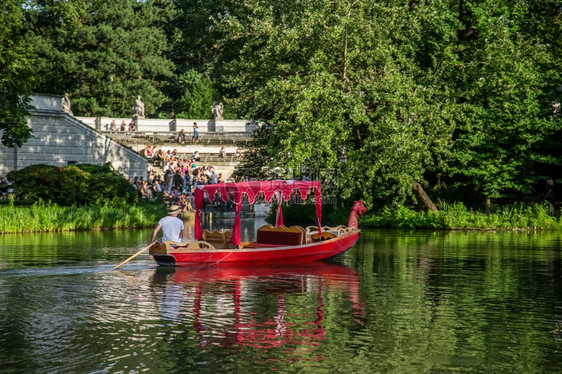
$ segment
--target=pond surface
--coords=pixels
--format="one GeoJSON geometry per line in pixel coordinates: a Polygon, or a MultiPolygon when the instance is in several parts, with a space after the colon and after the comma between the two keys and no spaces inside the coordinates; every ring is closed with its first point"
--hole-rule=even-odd
{"type": "MultiPolygon", "coordinates": [[[[0,373],[128,373],[149,371],[161,373],[210,372],[254,372],[369,373],[390,371],[404,373],[437,372],[562,372],[562,296],[561,233],[492,233],[364,231],[356,247],[332,261],[299,265],[165,269],[156,267],[149,255],[141,255],[117,271],[111,268],[146,245],[151,229],[0,236],[0,373]]],[[[244,221],[243,235],[247,237],[264,222],[244,221]]]]}

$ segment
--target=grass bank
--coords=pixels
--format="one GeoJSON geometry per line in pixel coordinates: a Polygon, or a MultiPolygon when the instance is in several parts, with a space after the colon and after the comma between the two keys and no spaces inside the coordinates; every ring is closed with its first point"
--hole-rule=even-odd
{"type": "Polygon", "coordinates": [[[118,207],[99,206],[81,207],[64,207],[53,204],[46,204],[40,201],[30,206],[18,206],[11,201],[5,205],[0,205],[0,233],[37,232],[106,229],[139,227],[151,227],[168,212],[163,204],[141,203],[135,206],[125,205],[118,207]]]}
{"type": "Polygon", "coordinates": [[[500,229],[513,230],[522,229],[526,230],[541,229],[562,229],[562,222],[561,217],[550,214],[553,207],[546,205],[537,205],[529,206],[521,204],[508,207],[496,208],[488,216],[484,213],[467,209],[462,203],[449,205],[442,205],[439,211],[417,211],[404,207],[393,209],[386,208],[376,213],[360,217],[360,227],[365,228],[435,229],[500,229]]]}

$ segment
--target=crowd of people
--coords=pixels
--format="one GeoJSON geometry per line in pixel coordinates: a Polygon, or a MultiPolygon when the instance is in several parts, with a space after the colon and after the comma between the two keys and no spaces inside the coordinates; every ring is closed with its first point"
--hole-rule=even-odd
{"type": "MultiPolygon", "coordinates": [[[[195,186],[199,185],[224,183],[225,179],[223,173],[218,171],[216,167],[212,165],[206,166],[198,166],[196,163],[201,159],[197,150],[188,158],[182,158],[178,155],[177,150],[167,150],[166,152],[151,145],[145,151],[145,155],[149,160],[147,177],[146,181],[143,177],[136,177],[131,181],[139,193],[139,197],[143,199],[156,200],[160,195],[170,204],[175,204],[187,207],[187,211],[193,211],[193,206],[192,197],[195,186]],[[154,164],[162,167],[162,173],[155,173],[154,164]]],[[[216,199],[214,204],[226,210],[231,208],[216,199]]],[[[204,206],[210,202],[207,200],[204,206]]]]}
{"type": "MultiPolygon", "coordinates": [[[[166,151],[159,149],[156,146],[152,145],[145,149],[144,154],[147,159],[156,166],[163,167],[167,161],[171,162],[175,161],[177,162],[180,157],[180,155],[176,149],[169,149],[166,151]]],[[[238,147],[235,152],[233,156],[238,160],[243,160],[244,154],[241,147],[238,147]]],[[[191,154],[191,156],[187,158],[191,161],[201,161],[201,156],[197,150],[191,154]]],[[[221,147],[217,155],[218,159],[223,159],[227,158],[227,155],[225,147],[221,147]]]]}
{"type": "Polygon", "coordinates": [[[181,159],[180,155],[176,149],[169,149],[166,151],[159,149],[155,146],[151,145],[145,149],[144,154],[148,160],[150,164],[161,167],[165,166],[166,162],[177,163],[181,161],[184,162],[187,160],[194,162],[196,161],[200,161],[200,156],[198,151],[194,151],[190,157],[181,159]]]}
{"type": "Polygon", "coordinates": [[[128,125],[123,119],[121,122],[122,123],[118,125],[115,119],[108,125],[107,126],[109,131],[113,133],[122,132],[133,132],[137,131],[136,125],[134,120],[131,120],[128,125]]]}

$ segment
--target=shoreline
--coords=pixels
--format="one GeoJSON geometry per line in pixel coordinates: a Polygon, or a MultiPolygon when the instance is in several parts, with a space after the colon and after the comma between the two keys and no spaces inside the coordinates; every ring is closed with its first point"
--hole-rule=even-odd
{"type": "MultiPolygon", "coordinates": [[[[537,205],[500,210],[489,215],[467,209],[462,206],[452,206],[436,212],[416,211],[402,206],[392,210],[385,208],[378,212],[360,217],[359,226],[364,229],[421,230],[446,231],[519,232],[554,231],[562,229],[562,217],[550,214],[549,207],[537,205]]],[[[136,206],[103,207],[64,207],[39,203],[29,206],[0,205],[0,234],[17,233],[51,232],[101,230],[140,228],[152,228],[167,211],[164,205],[156,204],[140,204],[136,206]]],[[[221,219],[234,219],[234,212],[212,212],[201,212],[205,216],[221,219]]],[[[247,212],[240,212],[243,219],[268,217],[264,212],[247,212]]],[[[194,220],[194,212],[184,212],[181,218],[187,221],[194,220]]],[[[291,217],[285,216],[285,221],[290,223],[291,217]]]]}

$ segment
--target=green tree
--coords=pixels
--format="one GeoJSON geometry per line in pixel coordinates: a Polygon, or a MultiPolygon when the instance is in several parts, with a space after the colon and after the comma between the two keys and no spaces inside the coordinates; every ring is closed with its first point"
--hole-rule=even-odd
{"type": "Polygon", "coordinates": [[[505,197],[511,194],[526,195],[533,193],[538,181],[552,177],[545,172],[560,164],[561,158],[547,151],[560,146],[562,124],[560,116],[554,115],[551,103],[561,100],[559,88],[562,84],[561,65],[561,46],[562,20],[560,8],[552,1],[483,1],[479,2],[461,1],[463,8],[461,18],[465,26],[458,43],[459,65],[455,78],[457,82],[456,95],[462,110],[456,118],[455,145],[449,161],[450,175],[457,185],[470,187],[476,195],[485,199],[488,209],[491,199],[505,197]]]}
{"type": "Polygon", "coordinates": [[[339,183],[342,196],[402,202],[411,194],[412,185],[442,182],[457,189],[469,188],[472,196],[495,198],[529,194],[554,166],[560,173],[560,115],[553,112],[553,105],[560,101],[561,73],[560,42],[561,26],[560,7],[551,1],[423,1],[289,1],[274,5],[257,0],[224,9],[216,18],[216,26],[225,36],[218,44],[220,50],[237,50],[237,57],[225,57],[220,72],[231,101],[246,117],[263,119],[275,125],[266,147],[256,146],[259,156],[271,166],[282,166],[298,170],[302,167],[341,169],[339,183]]]}
{"type": "Polygon", "coordinates": [[[21,2],[17,0],[5,0],[0,6],[0,122],[1,142],[7,147],[22,146],[33,133],[24,117],[29,109],[29,97],[33,89],[33,54],[31,48],[26,42],[24,36],[24,13],[21,2]]]}
{"type": "Polygon", "coordinates": [[[173,0],[176,9],[177,15],[169,25],[169,30],[174,46],[168,55],[175,64],[179,75],[193,68],[203,75],[209,75],[215,71],[215,63],[219,57],[225,53],[217,43],[223,36],[221,30],[214,25],[214,17],[218,14],[229,10],[235,2],[231,0],[219,0],[210,2],[205,0],[173,0]]]}
{"type": "Polygon", "coordinates": [[[173,65],[166,55],[170,47],[164,26],[175,16],[173,4],[165,0],[152,0],[146,1],[126,0],[106,1],[73,0],[62,2],[51,0],[38,0],[27,10],[31,31],[28,39],[38,53],[38,74],[40,78],[39,91],[51,93],[68,92],[72,99],[74,113],[79,115],[128,116],[132,114],[132,104],[136,95],[141,95],[145,104],[146,115],[155,114],[167,100],[163,91],[173,73],[173,65]]]}
{"type": "Polygon", "coordinates": [[[258,0],[246,2],[235,9],[231,8],[217,16],[216,25],[227,35],[218,46],[226,51],[238,45],[238,57],[224,64],[221,74],[231,95],[231,103],[250,118],[261,118],[276,126],[264,151],[271,166],[284,166],[298,171],[302,168],[338,170],[340,194],[345,198],[362,197],[370,203],[374,197],[402,201],[410,195],[414,181],[424,181],[424,173],[438,166],[449,147],[456,105],[449,97],[450,89],[445,78],[457,61],[449,46],[456,37],[459,21],[448,11],[447,2],[437,2],[431,7],[397,1],[288,1],[271,5],[258,0]]]}
{"type": "MultiPolygon", "coordinates": [[[[179,117],[208,118],[211,114],[211,107],[213,102],[222,100],[223,94],[223,78],[220,73],[221,62],[230,60],[237,54],[238,48],[225,49],[220,42],[224,37],[224,31],[215,25],[215,20],[218,14],[236,9],[236,1],[228,0],[209,1],[199,0],[173,0],[178,16],[167,26],[173,42],[173,47],[168,54],[170,59],[174,62],[176,69],[176,77],[174,83],[167,92],[173,103],[169,111],[179,117]]],[[[226,104],[223,118],[238,118],[236,114],[231,112],[232,107],[226,104]]]]}
{"type": "Polygon", "coordinates": [[[211,80],[208,76],[204,76],[192,68],[178,77],[178,83],[184,93],[175,107],[176,117],[181,118],[209,118],[211,114],[211,108],[216,96],[216,92],[213,87],[211,80]]]}

